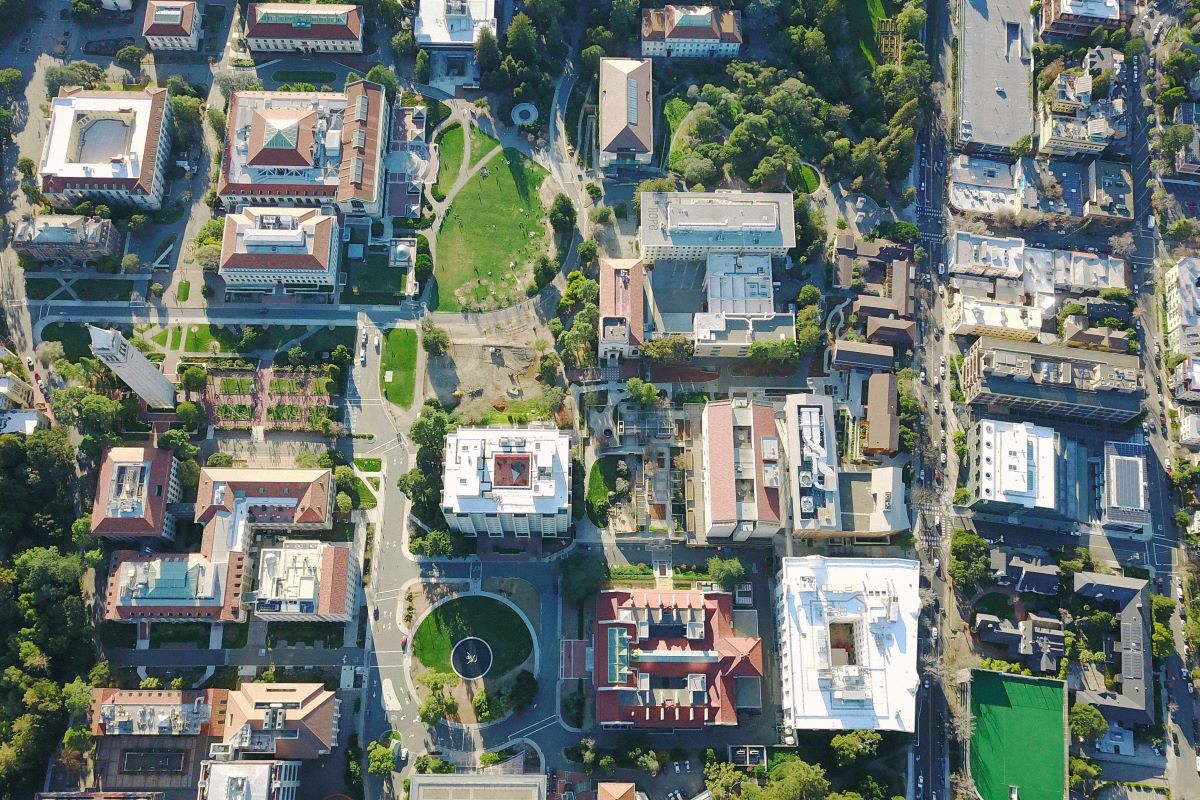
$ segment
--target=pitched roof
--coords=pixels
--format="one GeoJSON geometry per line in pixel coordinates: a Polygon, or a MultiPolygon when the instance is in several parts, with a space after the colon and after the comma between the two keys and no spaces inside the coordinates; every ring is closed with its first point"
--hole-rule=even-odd
{"type": "Polygon", "coordinates": [[[137,536],[156,537],[162,536],[169,493],[169,486],[175,461],[172,451],[147,447],[115,447],[107,449],[102,458],[92,512],[90,533],[94,536],[129,537],[137,536]]]}
{"type": "Polygon", "coordinates": [[[863,448],[869,451],[891,453],[899,449],[899,422],[897,406],[897,380],[895,374],[888,372],[878,372],[871,375],[868,382],[866,417],[867,425],[867,436],[863,448]]]}
{"type": "Polygon", "coordinates": [[[701,40],[719,41],[725,43],[742,42],[740,10],[717,10],[710,6],[675,6],[669,5],[661,9],[645,9],[642,13],[642,41],[701,40]]]}
{"type": "Polygon", "coordinates": [[[599,263],[600,307],[601,326],[605,317],[621,318],[628,321],[628,340],[631,346],[641,345],[644,334],[644,269],[641,259],[625,259],[601,258],[599,263]]]}
{"type": "Polygon", "coordinates": [[[227,717],[225,724],[225,742],[239,746],[253,736],[269,738],[274,734],[274,757],[281,759],[308,759],[320,757],[322,751],[332,750],[336,746],[337,708],[336,694],[317,683],[243,683],[238,690],[229,692],[227,717]],[[268,728],[265,724],[269,715],[273,724],[268,728]]]}
{"type": "Polygon", "coordinates": [[[232,511],[238,495],[248,498],[261,497],[265,500],[282,497],[296,498],[294,521],[298,523],[319,523],[326,520],[332,495],[332,477],[329,469],[277,469],[207,468],[201,470],[196,506],[196,522],[205,523],[220,510],[232,511]],[[226,491],[216,491],[222,484],[226,487],[226,491]]]}
{"type": "Polygon", "coordinates": [[[603,58],[600,63],[600,147],[602,151],[644,153],[653,151],[652,61],[648,60],[617,58],[603,58]]]}
{"type": "Polygon", "coordinates": [[[168,36],[191,37],[194,27],[197,3],[190,0],[147,0],[143,31],[143,36],[168,36]]]}
{"type": "Polygon", "coordinates": [[[383,144],[380,118],[386,108],[386,95],[382,86],[361,79],[346,87],[347,104],[342,130],[342,153],[339,168],[339,181],[336,199],[340,202],[351,200],[374,201],[379,191],[378,169],[381,161],[383,144]]]}
{"type": "Polygon", "coordinates": [[[597,784],[596,791],[597,800],[635,800],[636,796],[636,786],[633,782],[626,783],[602,782],[597,784]]]}
{"type": "Polygon", "coordinates": [[[251,3],[247,15],[246,38],[321,40],[361,40],[363,28],[363,15],[361,6],[351,5],[292,3],[251,3]],[[311,17],[315,20],[308,24],[296,24],[295,20],[305,16],[311,17]]]}
{"type": "Polygon", "coordinates": [[[253,111],[248,144],[249,153],[247,163],[256,166],[304,167],[314,165],[315,131],[318,116],[315,110],[290,108],[260,108],[253,111]]]}
{"type": "Polygon", "coordinates": [[[302,208],[254,207],[226,215],[219,268],[221,272],[242,269],[257,270],[268,269],[324,272],[330,268],[331,248],[336,218],[322,213],[318,208],[302,208]],[[294,238],[286,240],[273,237],[273,233],[283,233],[294,232],[294,238]],[[265,218],[276,218],[269,226],[265,218]],[[255,238],[256,234],[265,237],[261,242],[255,238]]]}

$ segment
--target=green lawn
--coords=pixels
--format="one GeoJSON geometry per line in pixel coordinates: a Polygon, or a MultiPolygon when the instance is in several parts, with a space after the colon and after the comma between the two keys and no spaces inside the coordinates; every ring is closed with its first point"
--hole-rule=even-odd
{"type": "Polygon", "coordinates": [[[168,337],[171,332],[170,328],[164,328],[164,329],[150,338],[150,341],[156,344],[160,347],[165,348],[167,344],[168,337]]]}
{"type": "Polygon", "coordinates": [[[197,324],[189,327],[186,336],[184,349],[189,352],[209,353],[214,342],[217,346],[217,352],[233,352],[241,339],[228,328],[222,328],[209,324],[197,324]]]}
{"type": "Polygon", "coordinates": [[[444,199],[456,181],[460,172],[465,142],[464,132],[461,125],[455,125],[443,131],[437,141],[439,148],[439,164],[437,180],[432,190],[433,196],[439,199],[444,199]]]}
{"type": "Polygon", "coordinates": [[[220,377],[220,391],[224,394],[249,394],[253,388],[254,382],[252,378],[248,377],[220,377]]]}
{"type": "Polygon", "coordinates": [[[506,149],[488,163],[490,178],[477,173],[457,195],[438,234],[435,272],[438,310],[460,311],[465,304],[505,307],[524,299],[530,264],[546,250],[546,230],[542,223],[545,212],[536,194],[546,174],[542,168],[512,149],[506,149]]]}
{"type": "Polygon", "coordinates": [[[415,372],[417,353],[417,335],[415,330],[407,328],[397,328],[388,332],[383,340],[380,364],[380,382],[383,392],[389,401],[403,408],[408,408],[412,405],[415,389],[415,372]],[[392,380],[388,382],[383,381],[388,370],[392,372],[392,380]]]}
{"type": "Polygon", "coordinates": [[[26,298],[33,300],[42,300],[47,298],[56,291],[63,287],[58,280],[51,278],[38,278],[26,276],[25,281],[25,286],[26,298]]]}
{"type": "Polygon", "coordinates": [[[794,170],[791,176],[794,189],[810,194],[814,192],[819,188],[820,180],[815,170],[810,166],[806,164],[801,164],[798,169],[794,170]]]}
{"type": "Polygon", "coordinates": [[[872,68],[876,65],[877,41],[876,37],[880,20],[888,16],[888,12],[885,8],[884,0],[850,0],[846,7],[851,37],[857,40],[859,49],[872,68]]]}
{"type": "Polygon", "coordinates": [[[53,323],[46,326],[42,332],[42,341],[57,341],[63,344],[65,358],[74,362],[85,356],[90,356],[90,337],[85,326],[79,323],[53,323]]]}
{"type": "Polygon", "coordinates": [[[617,475],[617,465],[620,459],[615,456],[606,456],[594,462],[589,474],[587,488],[587,512],[590,520],[599,527],[607,526],[607,514],[602,512],[601,507],[607,501],[609,492],[615,491],[615,483],[617,475]]]}
{"type": "Polygon", "coordinates": [[[181,346],[183,339],[183,329],[180,327],[175,327],[171,329],[170,346],[170,350],[177,350],[181,346]]]}
{"type": "Polygon", "coordinates": [[[184,644],[191,643],[203,648],[208,648],[211,627],[209,623],[199,622],[181,622],[179,623],[168,623],[152,624],[150,632],[150,644],[151,648],[161,647],[166,644],[184,644]]]}
{"type": "Polygon", "coordinates": [[[1019,786],[1021,800],[1060,800],[1064,795],[1066,749],[1063,714],[1064,686],[1062,681],[1028,678],[978,670],[973,672],[971,692],[971,710],[975,725],[971,750],[971,769],[976,786],[984,800],[1008,800],[1011,786],[1019,786]]]}
{"type": "Polygon", "coordinates": [[[231,421],[238,420],[250,420],[252,417],[252,410],[251,406],[242,404],[221,404],[217,410],[217,415],[222,419],[231,421]]]}
{"type": "Polygon", "coordinates": [[[299,381],[294,378],[272,378],[269,383],[269,389],[272,393],[279,394],[301,394],[301,387],[299,381]]]}
{"type": "Polygon", "coordinates": [[[380,472],[382,464],[381,459],[375,458],[355,458],[354,463],[358,468],[364,472],[380,472]]]}
{"type": "Polygon", "coordinates": [[[132,284],[128,281],[116,281],[92,279],[81,279],[73,282],[71,286],[80,300],[93,301],[116,301],[129,300],[132,294],[132,284]]]}
{"type": "Polygon", "coordinates": [[[296,405],[286,404],[277,404],[267,408],[267,415],[269,419],[283,421],[298,420],[300,417],[300,407],[296,405]]]}
{"type": "Polygon", "coordinates": [[[472,140],[471,147],[471,151],[470,166],[473,167],[481,161],[500,145],[499,140],[481,130],[477,127],[473,127],[471,133],[472,140]]]}
{"type": "Polygon", "coordinates": [[[223,627],[223,637],[222,646],[226,649],[240,649],[247,645],[249,630],[249,623],[234,624],[226,623],[223,627]]]}
{"type": "Polygon", "coordinates": [[[272,75],[272,79],[279,83],[310,83],[319,89],[323,85],[333,85],[337,80],[337,75],[333,72],[312,70],[277,70],[272,75]]]}
{"type": "Polygon", "coordinates": [[[344,345],[353,352],[355,348],[355,328],[350,326],[332,328],[322,327],[315,331],[299,344],[310,354],[317,355],[330,353],[340,344],[344,345]]]}
{"type": "Polygon", "coordinates": [[[488,675],[494,679],[520,666],[530,655],[532,648],[531,634],[524,620],[509,607],[493,599],[480,596],[465,596],[453,599],[439,606],[422,621],[413,638],[412,644],[413,654],[426,667],[435,671],[453,673],[450,657],[453,646],[463,639],[471,636],[483,639],[491,648],[494,661],[488,675]]]}
{"type": "Polygon", "coordinates": [[[991,592],[981,597],[974,605],[974,612],[979,613],[991,614],[1003,619],[1011,617],[1014,612],[1013,603],[1007,596],[998,592],[991,592]]]}
{"type": "Polygon", "coordinates": [[[343,294],[343,302],[358,302],[370,304],[399,304],[404,299],[406,269],[389,266],[387,252],[368,252],[365,259],[352,264],[344,258],[343,263],[351,264],[348,268],[349,277],[348,282],[349,295],[343,294]]]}
{"type": "Polygon", "coordinates": [[[668,125],[670,135],[668,141],[675,133],[683,119],[690,110],[692,106],[686,100],[680,97],[673,97],[664,104],[663,113],[668,125]]]}
{"type": "Polygon", "coordinates": [[[356,476],[355,481],[355,496],[352,496],[355,502],[355,508],[366,510],[377,507],[377,501],[375,496],[362,479],[356,476]]]}
{"type": "Polygon", "coordinates": [[[176,299],[180,302],[186,302],[190,296],[190,282],[185,280],[179,283],[176,293],[176,299]]]}

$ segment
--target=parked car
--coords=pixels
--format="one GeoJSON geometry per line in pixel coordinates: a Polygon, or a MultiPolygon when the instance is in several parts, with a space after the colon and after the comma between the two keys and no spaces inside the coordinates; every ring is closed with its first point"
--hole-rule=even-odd
{"type": "Polygon", "coordinates": [[[34,366],[34,361],[32,357],[28,356],[25,359],[27,367],[32,370],[34,366]]]}
{"type": "Polygon", "coordinates": [[[674,763],[673,761],[673,769],[676,774],[679,774],[681,770],[679,761],[675,761],[674,763]]]}

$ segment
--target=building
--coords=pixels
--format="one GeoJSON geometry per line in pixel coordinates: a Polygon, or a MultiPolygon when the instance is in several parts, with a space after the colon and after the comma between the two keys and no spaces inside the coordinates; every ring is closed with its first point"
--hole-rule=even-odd
{"type": "Polygon", "coordinates": [[[1127,531],[1134,533],[1150,533],[1152,520],[1149,505],[1147,459],[1149,449],[1147,445],[1128,442],[1109,441],[1105,443],[1104,452],[1102,523],[1105,528],[1127,531]]]}
{"type": "Polygon", "coordinates": [[[53,791],[51,792],[38,792],[33,795],[36,800],[164,800],[164,792],[142,791],[53,791]]]}
{"type": "Polygon", "coordinates": [[[84,266],[119,253],[121,245],[120,235],[110,220],[78,215],[63,215],[54,214],[22,218],[13,225],[12,247],[18,254],[40,261],[57,261],[62,266],[84,266]]]}
{"type": "Polygon", "coordinates": [[[50,427],[50,421],[42,411],[35,409],[9,409],[0,411],[0,435],[8,435],[6,434],[28,436],[38,430],[50,427]]]}
{"type": "Polygon", "coordinates": [[[705,279],[707,299],[705,310],[693,315],[694,356],[700,358],[747,358],[753,345],[795,340],[795,314],[775,312],[771,257],[764,254],[735,254],[714,252],[707,255],[705,279]]]}
{"type": "Polygon", "coordinates": [[[508,774],[486,773],[424,774],[410,774],[408,800],[481,800],[489,795],[502,797],[506,800],[547,800],[547,777],[542,774],[508,774]]]}
{"type": "Polygon", "coordinates": [[[984,418],[976,422],[967,432],[970,471],[967,486],[972,498],[965,504],[990,513],[1030,512],[1054,515],[1058,512],[1057,482],[1058,456],[1061,446],[1059,433],[1050,428],[1023,422],[1008,422],[984,418]]]}
{"type": "Polygon", "coordinates": [[[1117,327],[1092,325],[1086,314],[1071,314],[1064,318],[1062,324],[1062,339],[1066,345],[1107,352],[1124,353],[1128,352],[1130,344],[1130,333],[1117,327]]]}
{"type": "Polygon", "coordinates": [[[171,110],[166,88],[148,88],[138,92],[86,90],[76,87],[63,87],[49,109],[49,125],[38,169],[39,187],[49,202],[57,208],[70,209],[86,199],[107,205],[130,206],[146,210],[160,210],[165,184],[164,173],[169,159],[171,110]]]}
{"type": "Polygon", "coordinates": [[[601,591],[597,597],[592,646],[596,720],[602,727],[665,730],[701,730],[710,726],[737,726],[739,710],[762,710],[763,651],[755,609],[735,609],[732,594],[722,591],[684,591],[636,589],[601,591]]]}
{"type": "Polygon", "coordinates": [[[312,540],[283,540],[273,547],[260,549],[258,582],[254,596],[254,614],[269,621],[320,622],[350,622],[357,604],[360,575],[356,559],[349,544],[324,542],[312,540]]]}
{"type": "Polygon", "coordinates": [[[881,345],[855,341],[838,339],[833,344],[832,366],[837,369],[853,369],[871,372],[880,371],[891,371],[894,365],[895,355],[891,345],[881,345]]]}
{"type": "Polygon", "coordinates": [[[858,240],[851,234],[838,234],[835,240],[834,258],[835,266],[835,284],[837,288],[847,290],[857,289],[862,284],[861,273],[862,268],[871,268],[881,271],[888,271],[893,262],[910,260],[912,256],[911,248],[883,239],[877,239],[873,241],[858,240]]]}
{"type": "Polygon", "coordinates": [[[285,294],[333,291],[340,261],[340,227],[331,207],[320,209],[310,208],[247,207],[226,216],[218,272],[225,281],[227,290],[272,293],[282,290],[285,294]]]}
{"type": "Polygon", "coordinates": [[[1126,105],[1124,86],[1126,79],[1122,56],[1114,61],[1101,97],[1094,90],[1097,79],[1086,71],[1081,75],[1065,72],[1058,75],[1042,100],[1040,112],[1039,137],[1039,155],[1045,157],[1055,156],[1068,157],[1098,155],[1127,136],[1126,105]]]}
{"type": "Polygon", "coordinates": [[[497,30],[495,10],[495,0],[420,0],[419,8],[414,27],[416,45],[427,50],[472,50],[481,30],[487,27],[494,35],[497,30]]]}
{"type": "Polygon", "coordinates": [[[1133,219],[1133,185],[1132,174],[1127,164],[1097,159],[1088,164],[1086,186],[1088,194],[1084,206],[1084,218],[1106,221],[1129,221],[1133,219]]]}
{"type": "Polygon", "coordinates": [[[1167,316],[1167,328],[1169,349],[1185,355],[1200,355],[1200,258],[1186,257],[1181,259],[1164,274],[1164,288],[1167,316]]]}
{"type": "Polygon", "coordinates": [[[1024,204],[1018,178],[1020,165],[996,160],[959,154],[950,161],[948,172],[947,203],[957,211],[991,216],[1000,213],[1016,214],[1023,208],[1024,204]]]}
{"type": "Polygon", "coordinates": [[[1004,340],[985,336],[978,339],[968,350],[960,372],[961,387],[967,403],[984,407],[983,413],[1003,412],[1122,424],[1139,415],[1144,392],[1139,378],[1140,366],[1137,357],[1118,354],[1094,354],[1089,351],[1066,346],[1004,340]]]}
{"type": "Polygon", "coordinates": [[[270,757],[291,760],[308,760],[327,755],[338,746],[340,703],[336,693],[327,689],[321,683],[265,683],[243,682],[238,690],[228,691],[228,702],[222,742],[211,746],[210,753],[213,758],[226,759],[270,757]]]}
{"type": "Polygon", "coordinates": [[[888,345],[894,348],[910,347],[915,343],[917,331],[915,321],[872,316],[867,318],[865,338],[868,343],[888,345]]]}
{"type": "Polygon", "coordinates": [[[639,358],[645,334],[644,307],[645,303],[644,270],[641,259],[621,259],[601,258],[599,264],[599,287],[598,358],[600,362],[611,364],[621,359],[639,358]]]}
{"type": "Polygon", "coordinates": [[[906,319],[912,317],[914,306],[914,288],[915,268],[906,258],[881,262],[883,276],[882,283],[869,283],[864,286],[865,293],[854,297],[853,312],[861,317],[874,318],[906,319]]]}
{"type": "Polygon", "coordinates": [[[480,428],[462,427],[446,436],[443,475],[442,511],[450,529],[467,536],[563,537],[569,533],[571,522],[571,435],[556,429],[542,428],[480,428]]]}
{"type": "Polygon", "coordinates": [[[775,418],[775,409],[769,402],[740,399],[707,402],[702,413],[701,447],[698,452],[703,462],[694,470],[702,482],[700,501],[696,504],[701,516],[696,523],[696,531],[701,540],[709,542],[741,542],[752,539],[769,541],[778,532],[785,517],[781,496],[780,443],[775,418]]]}
{"type": "Polygon", "coordinates": [[[975,616],[975,630],[980,641],[1006,648],[1008,660],[1022,663],[1031,670],[1041,672],[1058,672],[1060,660],[1065,656],[1065,631],[1061,619],[1028,612],[1026,617],[1015,625],[1008,619],[1002,619],[994,615],[981,613],[975,616]]]}
{"type": "Polygon", "coordinates": [[[1061,571],[1056,564],[1044,564],[1036,559],[1029,560],[1011,555],[999,548],[993,548],[990,552],[990,566],[992,579],[1000,586],[1012,586],[1019,593],[1030,592],[1047,596],[1057,595],[1059,591],[1061,571]]]}
{"type": "MultiPolygon", "coordinates": [[[[240,205],[263,206],[310,206],[335,205],[342,214],[379,216],[383,205],[383,153],[389,119],[388,105],[383,88],[365,80],[349,84],[343,92],[235,92],[231,100],[217,195],[228,209],[240,205]]],[[[300,7],[317,10],[341,7],[320,4],[300,7]]],[[[272,3],[260,7],[279,8],[288,4],[272,3]]]]}
{"type": "Polygon", "coordinates": [[[169,504],[178,502],[181,496],[178,461],[171,450],[146,447],[123,446],[110,448],[103,454],[91,517],[90,535],[110,539],[134,540],[174,539],[175,519],[168,509],[169,504]]]}
{"type": "Polygon", "coordinates": [[[0,411],[15,409],[28,408],[32,406],[34,398],[32,385],[8,370],[0,378],[0,411]]]}
{"type": "Polygon", "coordinates": [[[176,404],[176,393],[174,384],[164,376],[157,366],[151,362],[141,353],[116,329],[106,329],[87,325],[90,338],[90,349],[93,355],[103,363],[152,409],[174,409],[176,404]]]}
{"type": "Polygon", "coordinates": [[[1191,447],[1195,447],[1200,446],[1200,414],[1185,408],[1181,410],[1178,421],[1179,427],[1179,440],[1181,444],[1191,447]]]}
{"type": "Polygon", "coordinates": [[[155,690],[104,688],[92,689],[90,716],[90,730],[93,737],[118,736],[219,736],[222,729],[227,705],[228,689],[182,690],[155,690]]]}
{"type": "Polygon", "coordinates": [[[899,451],[899,421],[897,403],[897,379],[894,373],[887,372],[878,372],[871,375],[868,381],[866,411],[866,434],[861,448],[865,455],[893,456],[899,451]]]}
{"type": "Polygon", "coordinates": [[[723,10],[707,6],[678,6],[668,5],[660,9],[642,9],[641,51],[642,57],[695,58],[731,58],[738,55],[742,43],[741,12],[736,10],[723,10]]]}
{"type": "Polygon", "coordinates": [[[786,193],[752,193],[731,191],[701,193],[677,192],[641,193],[640,255],[649,263],[659,259],[697,260],[706,258],[710,252],[739,253],[755,253],[783,256],[795,246],[795,223],[792,196],[786,193]]]}
{"type": "Polygon", "coordinates": [[[1122,15],[1119,0],[1050,0],[1042,5],[1040,16],[1042,34],[1050,33],[1068,37],[1085,37],[1098,27],[1113,30],[1122,26],[1122,15]]]}
{"type": "Polygon", "coordinates": [[[150,50],[175,50],[194,51],[198,49],[203,24],[201,11],[198,3],[191,0],[148,0],[143,25],[143,34],[150,50]]]}
{"type": "Polygon", "coordinates": [[[429,146],[426,139],[427,110],[422,106],[395,106],[391,115],[391,127],[384,163],[386,178],[386,187],[384,203],[384,216],[399,217],[406,219],[420,219],[422,212],[422,187],[436,177],[436,172],[431,169],[429,146]]]}
{"type": "Polygon", "coordinates": [[[1119,691],[1110,690],[1101,682],[1077,691],[1075,701],[1094,705],[1110,724],[1132,729],[1134,725],[1154,725],[1156,718],[1153,679],[1151,636],[1152,624],[1149,580],[1088,572],[1079,572],[1074,575],[1074,592],[1085,598],[1110,604],[1119,620],[1114,641],[1103,648],[1107,669],[1118,676],[1119,691]]]}
{"type": "Polygon", "coordinates": [[[598,782],[596,786],[596,800],[648,800],[648,796],[643,792],[638,791],[634,783],[598,782]]]}
{"type": "Polygon", "coordinates": [[[1176,400],[1180,402],[1200,403],[1200,357],[1194,356],[1188,356],[1177,364],[1171,375],[1170,382],[1172,392],[1176,400]]]}
{"type": "Polygon", "coordinates": [[[245,38],[247,46],[252,52],[315,52],[362,53],[364,21],[362,7],[348,4],[262,3],[251,3],[248,8],[245,25],[245,38]]]}
{"type": "Polygon", "coordinates": [[[651,164],[654,154],[654,116],[652,62],[647,59],[601,58],[599,72],[599,121],[598,162],[600,168],[639,167],[651,164]]]}
{"type": "Polygon", "coordinates": [[[1040,308],[980,298],[968,294],[952,293],[947,296],[947,330],[954,335],[967,336],[986,336],[1027,341],[1036,341],[1041,333],[1044,325],[1044,315],[1040,308]]]}
{"type": "Polygon", "coordinates": [[[1173,120],[1176,125],[1187,125],[1192,127],[1193,131],[1190,142],[1180,149],[1176,156],[1175,165],[1175,171],[1185,175],[1195,175],[1200,174],[1200,104],[1190,101],[1179,104],[1174,113],[1173,120]]]}
{"type": "Polygon", "coordinates": [[[136,622],[140,621],[173,622],[189,621],[244,622],[243,605],[248,602],[247,554],[256,530],[288,531],[329,529],[332,525],[333,486],[330,469],[269,469],[205,468],[201,470],[194,520],[204,527],[200,552],[158,554],[128,550],[114,552],[108,576],[104,616],[109,621],[136,622]]]}
{"type": "Polygon", "coordinates": [[[295,800],[297,791],[301,784],[301,762],[272,760],[222,761],[206,760],[201,763],[197,800],[295,800]]]}
{"type": "Polygon", "coordinates": [[[1019,140],[1032,135],[1032,45],[1033,35],[1029,5],[1021,0],[1002,0],[991,3],[965,7],[959,19],[958,38],[961,52],[970,53],[973,57],[958,59],[957,104],[959,110],[957,146],[964,152],[995,156],[1005,160],[1011,158],[1011,149],[1019,140]]]}
{"type": "Polygon", "coordinates": [[[914,732],[916,723],[916,695],[920,684],[917,669],[920,564],[916,561],[879,558],[830,558],[811,556],[782,558],[778,575],[775,602],[781,690],[780,702],[784,737],[794,730],[874,729],[914,732]]]}

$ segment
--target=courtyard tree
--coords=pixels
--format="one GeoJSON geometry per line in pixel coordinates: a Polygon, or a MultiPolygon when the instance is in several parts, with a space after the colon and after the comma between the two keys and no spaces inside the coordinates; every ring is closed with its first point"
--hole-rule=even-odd
{"type": "Polygon", "coordinates": [[[195,402],[185,400],[180,402],[176,408],[176,417],[186,430],[197,430],[204,422],[204,413],[195,402]]]}
{"type": "Polygon", "coordinates": [[[634,377],[627,380],[625,388],[630,399],[644,408],[648,408],[657,405],[661,399],[660,392],[654,385],[639,378],[634,377]]]}
{"type": "Polygon", "coordinates": [[[864,758],[874,757],[882,737],[876,730],[853,730],[846,733],[834,736],[830,742],[839,766],[849,766],[864,758]]]}
{"type": "Polygon", "coordinates": [[[190,434],[185,430],[174,428],[163,432],[158,438],[158,446],[173,450],[180,459],[185,460],[194,459],[199,452],[199,447],[190,442],[190,434]]]}
{"type": "Polygon", "coordinates": [[[115,59],[118,63],[130,69],[136,68],[140,65],[146,54],[145,50],[134,45],[128,45],[118,50],[116,54],[115,59]]]}
{"type": "Polygon", "coordinates": [[[586,553],[576,551],[566,558],[562,564],[560,581],[565,598],[576,605],[596,594],[608,579],[609,575],[607,563],[602,559],[586,553]]]}
{"type": "Polygon", "coordinates": [[[570,232],[575,226],[577,215],[574,205],[567,195],[560,192],[553,199],[549,212],[549,218],[552,226],[557,233],[564,234],[570,232]]]}
{"type": "Polygon", "coordinates": [[[1069,711],[1069,725],[1072,735],[1086,743],[1092,743],[1104,735],[1108,729],[1108,725],[1098,709],[1087,703],[1077,702],[1069,711]]]}
{"type": "Polygon", "coordinates": [[[127,273],[137,272],[141,266],[141,260],[137,253],[127,253],[122,257],[121,264],[122,272],[127,273]]]}
{"type": "Polygon", "coordinates": [[[367,746],[368,772],[373,775],[386,776],[395,771],[395,761],[390,745],[385,745],[377,741],[371,741],[367,746]]]}
{"type": "Polygon", "coordinates": [[[481,26],[474,45],[477,64],[481,75],[491,75],[500,65],[500,52],[494,32],[489,26],[481,26]]]}
{"type": "Polygon", "coordinates": [[[649,340],[643,343],[642,348],[643,357],[653,362],[675,364],[690,362],[694,354],[694,343],[691,337],[680,334],[670,334],[665,336],[649,340]]]}
{"type": "Polygon", "coordinates": [[[400,88],[399,82],[393,71],[382,64],[376,64],[367,72],[366,80],[377,84],[384,88],[386,96],[389,101],[393,102],[400,88]]]}
{"type": "Polygon", "coordinates": [[[348,515],[353,509],[353,502],[350,496],[346,492],[340,491],[336,493],[335,502],[337,513],[341,515],[348,515]]]}
{"type": "Polygon", "coordinates": [[[414,77],[418,83],[428,83],[431,77],[432,67],[429,53],[423,49],[419,49],[416,56],[414,68],[414,77]]]}
{"type": "Polygon", "coordinates": [[[737,557],[722,558],[718,556],[711,556],[707,563],[709,577],[714,581],[722,585],[725,590],[731,591],[738,582],[744,580],[746,573],[745,564],[737,557]]]}
{"type": "Polygon", "coordinates": [[[207,385],[207,373],[205,367],[198,365],[193,365],[186,368],[180,377],[180,382],[183,389],[190,392],[200,392],[204,391],[207,385]]]}

